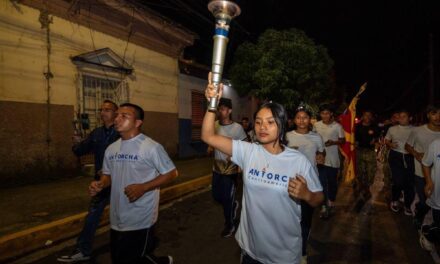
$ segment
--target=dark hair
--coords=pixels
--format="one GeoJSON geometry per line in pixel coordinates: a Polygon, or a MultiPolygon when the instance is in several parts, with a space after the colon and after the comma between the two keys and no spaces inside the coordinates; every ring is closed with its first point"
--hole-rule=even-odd
{"type": "Polygon", "coordinates": [[[311,112],[312,111],[310,111],[304,107],[303,106],[299,106],[299,107],[295,109],[295,111],[293,115],[293,118],[295,118],[298,113],[301,112],[305,112],[309,117],[310,118],[314,117],[313,116],[311,112]]]}
{"type": "MultiPolygon", "coordinates": [[[[295,130],[297,129],[297,126],[294,121],[296,117],[296,115],[300,112],[304,112],[308,115],[310,119],[313,117],[311,111],[302,106],[301,106],[297,108],[294,113],[292,119],[293,117],[293,122],[292,129],[295,130]]],[[[308,128],[310,132],[311,130],[312,132],[313,127],[314,126],[310,123],[308,128]]]]}
{"type": "Polygon", "coordinates": [[[436,104],[431,104],[427,106],[426,110],[426,114],[428,114],[432,112],[435,112],[440,111],[440,106],[437,102],[436,104]]]}
{"type": "Polygon", "coordinates": [[[398,111],[394,113],[400,113],[398,114],[402,113],[405,113],[409,116],[411,116],[411,112],[409,110],[405,109],[401,109],[398,111]]]}
{"type": "Polygon", "coordinates": [[[118,105],[114,102],[110,100],[107,99],[102,102],[104,103],[108,103],[112,105],[115,111],[116,110],[118,109],[118,105]]]}
{"type": "Polygon", "coordinates": [[[330,111],[328,112],[334,113],[335,111],[335,106],[331,104],[322,104],[319,108],[319,112],[326,111],[330,111]]]}
{"type": "Polygon", "coordinates": [[[134,109],[135,111],[135,116],[136,120],[140,120],[143,121],[144,119],[144,110],[139,106],[134,104],[128,103],[124,103],[119,106],[121,107],[130,107],[134,109]]]}
{"type": "Polygon", "coordinates": [[[231,99],[225,98],[220,98],[220,100],[218,106],[218,107],[222,106],[229,107],[227,108],[232,109],[232,103],[231,99]]]}
{"type": "Polygon", "coordinates": [[[242,121],[249,121],[249,118],[247,117],[242,117],[242,121]]]}
{"type": "Polygon", "coordinates": [[[272,114],[273,117],[277,125],[278,129],[278,137],[277,137],[281,145],[287,145],[286,133],[287,127],[287,113],[285,109],[282,105],[277,103],[269,102],[270,103],[265,103],[261,105],[259,109],[255,115],[255,117],[257,113],[264,108],[271,110],[272,114]]]}

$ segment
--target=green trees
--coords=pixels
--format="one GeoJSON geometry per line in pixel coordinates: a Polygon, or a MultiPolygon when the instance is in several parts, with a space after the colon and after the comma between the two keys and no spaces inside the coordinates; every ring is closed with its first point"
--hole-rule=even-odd
{"type": "Polygon", "coordinates": [[[229,71],[229,76],[235,89],[242,95],[250,93],[263,100],[272,100],[283,104],[287,109],[291,109],[302,101],[315,108],[318,104],[331,100],[330,78],[329,74],[334,62],[329,56],[325,47],[315,44],[302,30],[294,29],[279,31],[269,29],[260,36],[256,44],[245,42],[236,51],[232,65],[229,71]]]}

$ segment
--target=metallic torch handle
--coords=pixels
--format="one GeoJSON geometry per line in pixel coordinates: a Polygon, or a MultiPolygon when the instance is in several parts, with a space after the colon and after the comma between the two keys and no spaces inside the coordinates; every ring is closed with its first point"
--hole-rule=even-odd
{"type": "MultiPolygon", "coordinates": [[[[212,83],[216,91],[218,90],[218,87],[221,82],[222,78],[223,69],[224,61],[228,39],[226,36],[218,35],[214,35],[214,46],[213,50],[212,69],[211,68],[212,75],[212,83]]],[[[219,99],[216,95],[216,97],[211,97],[208,109],[210,111],[216,111],[219,99]]]]}
{"type": "MultiPolygon", "coordinates": [[[[211,71],[212,73],[212,83],[216,91],[218,90],[218,87],[221,82],[223,70],[224,62],[228,40],[229,26],[231,19],[239,15],[241,11],[239,7],[234,3],[229,1],[221,0],[212,0],[208,5],[208,9],[212,12],[216,19],[216,27],[214,37],[213,36],[214,42],[213,52],[212,67],[211,71]]],[[[209,102],[208,111],[216,111],[219,100],[218,96],[214,96],[216,97],[211,97],[209,102]]]]}

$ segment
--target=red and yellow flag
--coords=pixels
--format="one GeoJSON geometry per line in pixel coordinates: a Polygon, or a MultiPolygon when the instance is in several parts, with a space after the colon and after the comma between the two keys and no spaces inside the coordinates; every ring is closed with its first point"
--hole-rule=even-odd
{"type": "Polygon", "coordinates": [[[366,90],[367,83],[364,83],[360,88],[358,92],[351,102],[347,109],[340,115],[339,119],[342,126],[344,130],[345,134],[346,143],[340,147],[342,153],[345,158],[344,167],[344,183],[351,183],[353,179],[355,179],[356,168],[355,166],[356,162],[355,151],[355,132],[354,134],[356,111],[356,105],[360,95],[362,93],[366,90]]]}

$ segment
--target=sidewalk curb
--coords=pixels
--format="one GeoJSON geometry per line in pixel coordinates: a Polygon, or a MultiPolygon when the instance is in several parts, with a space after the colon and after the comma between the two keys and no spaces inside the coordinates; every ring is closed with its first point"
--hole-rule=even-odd
{"type": "MultiPolygon", "coordinates": [[[[0,262],[12,261],[16,258],[44,248],[49,248],[61,242],[78,235],[82,228],[84,223],[84,218],[88,212],[84,212],[35,227],[0,237],[0,262]]],[[[191,192],[207,186],[211,183],[212,175],[207,175],[186,182],[165,188],[160,190],[160,205],[180,197],[191,192]]],[[[109,209],[107,206],[101,218],[100,226],[104,226],[109,224],[109,209]]]]}

